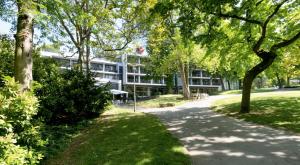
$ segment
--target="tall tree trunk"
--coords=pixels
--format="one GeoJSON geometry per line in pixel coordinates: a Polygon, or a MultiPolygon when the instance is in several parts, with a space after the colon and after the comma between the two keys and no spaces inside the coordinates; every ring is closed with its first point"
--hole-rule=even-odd
{"type": "Polygon", "coordinates": [[[180,71],[182,83],[183,95],[184,99],[188,99],[190,98],[190,94],[189,85],[187,81],[188,79],[186,72],[186,67],[184,63],[182,62],[181,61],[179,65],[180,70],[179,68],[180,71]]]}
{"type": "Polygon", "coordinates": [[[240,79],[238,80],[239,88],[239,89],[243,89],[243,87],[242,80],[240,79]]]}
{"type": "Polygon", "coordinates": [[[231,81],[227,80],[228,88],[228,90],[231,90],[231,87],[230,82],[231,81]]]}
{"type": "Polygon", "coordinates": [[[30,89],[30,84],[33,78],[32,77],[32,65],[33,61],[32,60],[33,38],[33,5],[31,1],[17,0],[18,11],[17,28],[17,32],[15,36],[16,43],[15,50],[15,62],[14,66],[15,72],[15,80],[21,84],[21,87],[23,91],[29,89],[30,89]]]}
{"type": "Polygon", "coordinates": [[[277,84],[279,89],[282,89],[283,88],[283,84],[282,77],[281,79],[278,73],[276,73],[277,84]]]}
{"type": "Polygon", "coordinates": [[[91,33],[87,34],[86,43],[86,62],[85,60],[86,64],[85,62],[86,66],[86,75],[89,76],[91,75],[89,75],[90,69],[89,68],[89,64],[90,60],[89,62],[90,56],[90,34],[91,33]]]}
{"type": "Polygon", "coordinates": [[[83,70],[83,61],[84,51],[83,46],[80,46],[80,48],[78,48],[78,56],[79,54],[78,59],[78,68],[81,73],[83,70]]]}
{"type": "Polygon", "coordinates": [[[225,87],[224,82],[222,77],[220,75],[220,79],[222,90],[223,91],[225,91],[225,87]]]}
{"type": "Polygon", "coordinates": [[[250,111],[250,98],[252,82],[256,77],[258,75],[271,65],[276,57],[276,54],[268,52],[265,52],[264,55],[264,59],[257,65],[248,71],[247,71],[243,81],[243,85],[242,96],[241,106],[240,113],[249,113],[250,111]]]}
{"type": "Polygon", "coordinates": [[[286,79],[287,83],[287,86],[290,86],[290,78],[291,77],[287,76],[287,81],[286,79]]]}

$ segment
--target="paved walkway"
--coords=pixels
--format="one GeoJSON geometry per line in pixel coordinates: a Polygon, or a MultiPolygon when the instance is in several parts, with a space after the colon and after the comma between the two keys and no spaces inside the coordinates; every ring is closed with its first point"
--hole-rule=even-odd
{"type": "Polygon", "coordinates": [[[192,159],[192,164],[198,165],[300,165],[300,136],[295,135],[282,131],[272,129],[268,127],[260,126],[241,121],[212,112],[209,108],[212,101],[216,99],[221,99],[226,96],[211,96],[209,99],[195,102],[191,102],[175,108],[166,108],[162,109],[156,108],[149,110],[142,110],[145,112],[157,115],[167,126],[170,131],[177,137],[178,137],[187,149],[192,159]]]}

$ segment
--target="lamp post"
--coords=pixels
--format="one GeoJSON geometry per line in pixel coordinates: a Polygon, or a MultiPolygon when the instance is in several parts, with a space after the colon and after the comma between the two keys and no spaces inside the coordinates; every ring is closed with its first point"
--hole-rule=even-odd
{"type": "Polygon", "coordinates": [[[136,83],[135,85],[136,81],[136,77],[135,72],[136,74],[136,67],[134,64],[133,68],[134,74],[134,85],[133,83],[134,91],[134,113],[136,110],[136,83]]]}

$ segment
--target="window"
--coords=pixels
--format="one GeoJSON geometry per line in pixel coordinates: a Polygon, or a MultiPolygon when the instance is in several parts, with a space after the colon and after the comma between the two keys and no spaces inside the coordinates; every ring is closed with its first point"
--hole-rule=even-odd
{"type": "Polygon", "coordinates": [[[91,69],[93,70],[102,71],[103,69],[103,64],[93,63],[91,63],[91,69]]]}
{"type": "Polygon", "coordinates": [[[105,71],[108,72],[117,72],[116,67],[115,65],[105,65],[105,71]]]}
{"type": "Polygon", "coordinates": [[[142,74],[146,74],[146,72],[145,67],[140,67],[140,73],[142,74]]]}
{"type": "Polygon", "coordinates": [[[105,73],[104,78],[105,78],[113,80],[118,80],[118,75],[106,74],[105,73]]]}
{"type": "Polygon", "coordinates": [[[114,83],[111,83],[111,89],[115,89],[118,90],[119,88],[118,84],[114,83]]]}
{"type": "Polygon", "coordinates": [[[151,83],[151,81],[148,77],[144,76],[141,76],[140,79],[141,79],[141,83],[151,83]]]}
{"type": "Polygon", "coordinates": [[[201,71],[199,70],[193,70],[192,73],[192,77],[201,77],[201,71]]]}
{"type": "Polygon", "coordinates": [[[95,77],[101,78],[104,78],[104,74],[102,73],[97,73],[96,72],[95,77]]]}
{"type": "Polygon", "coordinates": [[[163,84],[163,80],[161,79],[154,79],[153,82],[155,84],[163,84]]]}
{"type": "Polygon", "coordinates": [[[135,67],[135,70],[134,70],[134,66],[129,65],[127,66],[127,71],[128,73],[138,73],[138,67],[135,67]],[[135,72],[134,72],[135,71],[135,72]]]}
{"type": "Polygon", "coordinates": [[[203,79],[203,85],[210,85],[210,80],[208,79],[203,79]]]}
{"type": "Polygon", "coordinates": [[[201,85],[201,80],[199,79],[192,79],[192,85],[201,85]]]}
{"type": "Polygon", "coordinates": [[[202,71],[202,77],[210,77],[209,73],[206,71],[202,71]]]}
{"type": "MultiPolygon", "coordinates": [[[[128,75],[127,77],[127,81],[130,82],[134,82],[134,76],[132,75],[128,75]]],[[[135,82],[138,82],[138,76],[135,76],[135,82]]]]}
{"type": "Polygon", "coordinates": [[[212,82],[213,85],[220,85],[220,80],[218,79],[213,79],[212,82]]]}

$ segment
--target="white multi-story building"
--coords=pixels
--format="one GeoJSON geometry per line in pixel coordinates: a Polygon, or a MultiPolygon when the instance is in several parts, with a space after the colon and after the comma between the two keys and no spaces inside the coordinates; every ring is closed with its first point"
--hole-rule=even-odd
{"type": "MultiPolygon", "coordinates": [[[[90,69],[94,76],[97,82],[97,84],[103,84],[110,83],[113,89],[121,90],[122,88],[122,82],[120,76],[122,73],[118,72],[120,71],[119,67],[122,67],[122,63],[110,61],[103,58],[95,58],[91,60],[90,61],[90,69]]],[[[73,56],[71,57],[67,55],[63,56],[57,53],[47,52],[41,52],[42,56],[52,58],[56,60],[59,64],[62,69],[70,69],[74,67],[77,62],[77,57],[73,56]]]]}
{"type": "MultiPolygon", "coordinates": [[[[145,65],[149,59],[147,56],[137,55],[122,55],[121,59],[115,61],[109,60],[102,58],[93,58],[90,62],[90,69],[94,76],[98,84],[103,84],[110,83],[113,89],[128,91],[130,94],[133,90],[133,86],[135,83],[136,87],[137,95],[141,97],[154,95],[160,93],[166,93],[166,81],[164,76],[156,79],[152,79],[146,74],[145,69],[145,65]]],[[[221,79],[217,77],[211,77],[208,72],[200,69],[192,69],[189,74],[189,86],[192,92],[203,92],[207,93],[213,90],[221,90],[221,79]]],[[[57,53],[47,52],[42,52],[42,56],[52,58],[58,61],[63,69],[71,69],[77,62],[77,57],[63,56],[57,53]]],[[[174,83],[177,90],[181,90],[182,84],[179,76],[174,76],[174,83]]]]}

